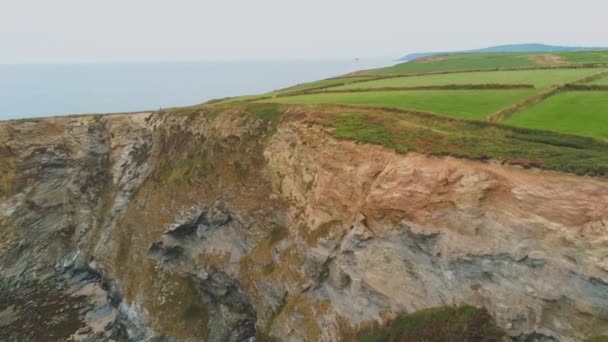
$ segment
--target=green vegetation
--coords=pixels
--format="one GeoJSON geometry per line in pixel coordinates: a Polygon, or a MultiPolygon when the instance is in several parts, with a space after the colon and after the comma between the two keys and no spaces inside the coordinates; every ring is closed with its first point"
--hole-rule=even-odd
{"type": "Polygon", "coordinates": [[[261,119],[266,123],[276,123],[280,118],[282,114],[277,105],[267,104],[263,106],[255,106],[250,109],[252,113],[261,119]]]}
{"type": "Polygon", "coordinates": [[[287,237],[289,233],[288,229],[282,226],[277,225],[271,230],[270,239],[270,245],[272,245],[282,240],[287,237]]]}
{"type": "Polygon", "coordinates": [[[487,311],[470,306],[463,306],[459,307],[441,307],[421,310],[411,314],[404,314],[397,317],[385,325],[375,324],[353,333],[347,333],[342,337],[342,341],[381,342],[414,341],[437,342],[450,341],[473,342],[500,342],[506,334],[494,323],[487,311]]]}
{"type": "MultiPolygon", "coordinates": [[[[195,118],[201,113],[210,117],[226,111],[259,117],[268,128],[259,132],[272,132],[280,120],[305,120],[310,125],[316,122],[326,127],[338,138],[381,145],[401,153],[412,151],[427,154],[481,160],[492,159],[505,163],[581,174],[608,176],[608,91],[597,85],[608,85],[608,76],[593,80],[589,77],[608,71],[608,51],[565,52],[544,53],[479,53],[447,54],[400,64],[391,67],[360,72],[354,76],[324,80],[291,87],[278,92],[216,101],[200,106],[170,110],[168,112],[195,118]],[[298,105],[302,110],[292,112],[284,117],[288,105],[298,105]],[[416,87],[442,87],[431,89],[398,89],[416,87]],[[513,85],[532,86],[536,88],[514,88],[513,85]]],[[[197,170],[187,165],[175,168],[167,178],[171,181],[192,183],[199,169],[206,171],[206,164],[197,162],[197,170]]],[[[282,239],[282,232],[272,232],[272,244],[282,239]]],[[[329,233],[325,226],[318,234],[329,233]]]]}
{"type": "Polygon", "coordinates": [[[371,70],[363,72],[362,74],[373,75],[402,74],[412,74],[455,71],[478,70],[483,70],[511,68],[527,68],[538,67],[537,63],[528,58],[530,54],[524,53],[487,53],[475,54],[462,53],[458,54],[451,54],[436,56],[430,58],[422,59],[385,68],[371,70]]]}
{"type": "Polygon", "coordinates": [[[194,303],[191,303],[184,311],[182,315],[182,318],[187,321],[196,320],[203,318],[207,319],[206,318],[207,313],[207,309],[198,304],[194,303]]]}
{"type": "Polygon", "coordinates": [[[571,92],[562,92],[556,95],[550,97],[540,103],[514,115],[505,121],[507,123],[516,126],[529,128],[550,130],[559,132],[576,134],[593,137],[608,139],[608,92],[602,91],[573,91],[571,92]]]}
{"type": "Polygon", "coordinates": [[[321,88],[343,85],[363,80],[370,79],[370,77],[353,77],[335,78],[301,84],[280,90],[278,93],[296,92],[305,90],[321,88]]]}
{"type": "Polygon", "coordinates": [[[608,51],[570,51],[566,52],[554,53],[559,56],[564,60],[568,62],[577,63],[608,63],[608,51]]]}
{"type": "Polygon", "coordinates": [[[345,139],[354,140],[365,143],[370,143],[384,146],[395,150],[401,153],[405,153],[408,151],[406,147],[397,142],[392,132],[382,123],[375,123],[369,120],[369,118],[361,115],[340,116],[332,120],[332,126],[335,128],[333,132],[336,137],[345,139]]]}
{"type": "Polygon", "coordinates": [[[273,262],[266,264],[263,268],[263,272],[265,275],[269,275],[273,273],[276,268],[276,264],[273,262]]]}
{"type": "Polygon", "coordinates": [[[430,155],[443,156],[447,155],[460,158],[480,160],[494,159],[504,163],[581,174],[608,176],[608,143],[589,138],[543,131],[525,129],[476,121],[452,119],[428,114],[384,109],[345,107],[330,107],[326,105],[312,107],[307,109],[320,113],[325,110],[324,118],[317,123],[331,127],[334,135],[339,138],[382,145],[400,152],[412,151],[430,155]]]}
{"type": "Polygon", "coordinates": [[[457,53],[438,55],[432,57],[420,59],[410,62],[398,64],[390,67],[364,71],[359,74],[364,75],[410,74],[481,70],[550,67],[555,67],[580,64],[608,63],[608,51],[567,51],[565,52],[558,52],[536,53],[532,52],[512,53],[457,53]]]}
{"type": "Polygon", "coordinates": [[[604,85],[608,85],[608,76],[606,76],[589,83],[590,84],[604,85]]]}
{"type": "Polygon", "coordinates": [[[531,84],[538,88],[548,88],[554,85],[574,81],[595,74],[603,70],[594,68],[580,68],[582,69],[532,70],[499,71],[460,73],[441,74],[421,76],[400,77],[353,83],[345,86],[341,86],[329,89],[334,90],[367,89],[371,88],[394,87],[406,87],[450,85],[489,84],[531,84]]]}
{"type": "Polygon", "coordinates": [[[490,114],[502,108],[536,94],[536,90],[445,90],[435,90],[431,91],[395,91],[316,94],[276,98],[264,100],[281,103],[300,104],[325,103],[390,107],[439,113],[455,117],[469,119],[483,119],[490,114]]]}

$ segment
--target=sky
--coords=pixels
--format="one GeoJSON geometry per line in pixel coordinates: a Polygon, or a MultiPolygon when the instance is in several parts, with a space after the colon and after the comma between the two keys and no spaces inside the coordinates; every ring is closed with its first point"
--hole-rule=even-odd
{"type": "Polygon", "coordinates": [[[542,43],[563,45],[608,46],[608,37],[605,16],[608,11],[608,0],[415,0],[297,0],[8,0],[0,0],[0,63],[51,63],[141,61],[269,59],[325,59],[329,58],[400,57],[408,53],[466,49],[513,43],[542,43]]]}

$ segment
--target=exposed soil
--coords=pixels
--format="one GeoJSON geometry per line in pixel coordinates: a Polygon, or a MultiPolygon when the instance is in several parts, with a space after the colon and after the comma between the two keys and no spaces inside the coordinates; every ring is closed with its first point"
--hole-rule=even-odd
{"type": "Polygon", "coordinates": [[[562,66],[570,64],[569,62],[562,60],[560,56],[552,54],[540,54],[538,55],[533,55],[528,57],[529,60],[543,66],[562,66]]]}

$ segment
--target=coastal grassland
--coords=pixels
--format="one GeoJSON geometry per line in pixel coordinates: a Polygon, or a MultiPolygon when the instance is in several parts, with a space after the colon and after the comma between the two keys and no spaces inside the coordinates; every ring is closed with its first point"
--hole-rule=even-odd
{"type": "Polygon", "coordinates": [[[578,69],[562,69],[550,70],[546,69],[532,70],[495,71],[441,74],[418,76],[388,78],[363,82],[352,83],[348,85],[329,88],[332,90],[348,90],[391,87],[413,87],[426,86],[449,85],[492,84],[529,84],[542,89],[551,87],[553,85],[571,82],[600,72],[606,69],[590,68],[582,68],[578,69]]]}
{"type": "Polygon", "coordinates": [[[506,53],[452,53],[433,56],[395,65],[388,67],[363,71],[357,74],[364,75],[410,74],[462,71],[504,69],[532,68],[585,65],[585,64],[608,63],[608,51],[568,51],[566,52],[528,52],[506,53]]]}
{"type": "MultiPolygon", "coordinates": [[[[303,121],[309,124],[317,124],[323,127],[336,138],[379,145],[392,149],[399,153],[416,152],[433,156],[445,156],[482,161],[491,160],[507,164],[539,168],[583,175],[608,176],[608,142],[588,137],[479,121],[465,120],[423,112],[384,107],[323,104],[296,105],[257,103],[232,103],[224,104],[206,105],[199,115],[210,113],[220,113],[219,116],[232,115],[252,115],[268,123],[269,127],[278,127],[287,121],[303,121]]],[[[274,132],[273,128],[264,132],[274,132]]]]}
{"type": "Polygon", "coordinates": [[[281,95],[306,91],[311,90],[323,89],[338,86],[347,85],[354,82],[370,79],[375,79],[378,77],[370,76],[362,76],[358,77],[351,77],[333,78],[317,81],[299,84],[294,86],[265,93],[259,94],[238,96],[211,100],[206,104],[225,104],[237,102],[247,102],[271,98],[281,95]]]}
{"type": "Polygon", "coordinates": [[[305,83],[282,89],[277,91],[277,93],[284,93],[302,91],[312,89],[319,89],[321,88],[337,86],[349,84],[351,83],[368,79],[372,79],[375,77],[369,77],[361,76],[359,77],[352,77],[334,78],[328,79],[312,82],[305,83]]]}
{"type": "Polygon", "coordinates": [[[588,84],[603,85],[608,85],[608,76],[607,76],[600,78],[593,81],[588,84]]]}
{"type": "Polygon", "coordinates": [[[482,341],[489,342],[501,342],[506,335],[504,331],[497,326],[490,315],[485,310],[466,305],[459,307],[453,307],[447,306],[427,309],[408,314],[401,314],[384,325],[376,324],[362,327],[356,332],[345,333],[341,340],[347,341],[370,342],[422,341],[432,342],[451,341],[474,342],[482,341]]]}
{"type": "Polygon", "coordinates": [[[322,103],[390,107],[438,113],[449,116],[467,119],[483,119],[488,115],[502,108],[526,98],[535,95],[537,91],[533,89],[522,90],[429,90],[421,91],[391,91],[338,93],[316,94],[281,97],[263,100],[265,102],[270,102],[292,104],[309,104],[322,103]]]}
{"type": "Polygon", "coordinates": [[[408,74],[459,71],[474,70],[487,70],[503,68],[524,68],[539,67],[537,63],[528,58],[529,54],[523,53],[456,53],[436,56],[399,64],[389,67],[364,71],[360,74],[369,75],[408,74]]]}
{"type": "Polygon", "coordinates": [[[608,139],[608,91],[566,91],[550,97],[538,104],[520,112],[507,119],[505,123],[514,126],[568,133],[604,139],[608,139]]]}
{"type": "Polygon", "coordinates": [[[564,51],[566,52],[552,53],[558,56],[565,61],[573,63],[608,63],[608,51],[564,51]]]}
{"type": "Polygon", "coordinates": [[[458,158],[477,160],[494,160],[502,163],[585,175],[608,176],[608,143],[592,138],[515,127],[478,121],[464,120],[425,113],[386,108],[334,105],[297,105],[297,111],[315,113],[315,119],[309,121],[326,127],[336,138],[381,145],[401,153],[414,152],[436,156],[450,156],[458,158]]]}

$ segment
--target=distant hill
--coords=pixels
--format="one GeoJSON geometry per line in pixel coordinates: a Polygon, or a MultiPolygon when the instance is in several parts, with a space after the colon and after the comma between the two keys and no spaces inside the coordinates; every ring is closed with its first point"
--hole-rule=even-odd
{"type": "Polygon", "coordinates": [[[453,53],[489,53],[512,52],[546,52],[569,51],[603,50],[607,50],[608,47],[581,47],[561,46],[547,45],[543,44],[534,43],[530,44],[520,44],[502,45],[472,50],[454,51],[437,52],[415,53],[409,54],[399,59],[399,61],[408,61],[440,54],[453,53]]]}

